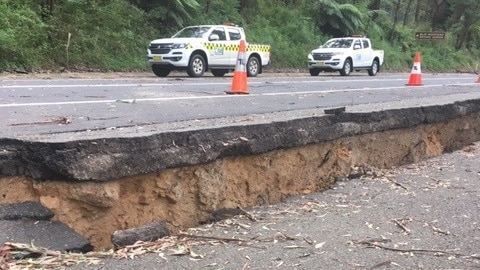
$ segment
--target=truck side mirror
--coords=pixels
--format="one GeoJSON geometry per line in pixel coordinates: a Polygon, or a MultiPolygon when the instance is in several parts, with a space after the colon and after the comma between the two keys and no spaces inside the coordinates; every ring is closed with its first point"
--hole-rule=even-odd
{"type": "Polygon", "coordinates": [[[212,34],[209,36],[209,40],[212,41],[216,41],[220,39],[218,34],[212,34]]]}
{"type": "Polygon", "coordinates": [[[354,50],[356,50],[361,49],[361,45],[357,44],[354,45],[354,50]]]}

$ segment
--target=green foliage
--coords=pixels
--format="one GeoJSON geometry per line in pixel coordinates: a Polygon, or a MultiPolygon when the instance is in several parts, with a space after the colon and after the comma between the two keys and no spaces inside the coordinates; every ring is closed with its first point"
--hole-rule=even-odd
{"type": "Polygon", "coordinates": [[[191,15],[199,9],[200,5],[197,0],[164,0],[160,1],[152,0],[131,0],[132,3],[145,12],[146,19],[150,25],[157,29],[160,36],[170,35],[176,32],[179,28],[183,28],[186,24],[185,21],[192,19],[191,15]]]}
{"type": "Polygon", "coordinates": [[[58,6],[49,21],[52,26],[49,34],[51,38],[50,47],[50,59],[54,60],[57,65],[70,69],[77,69],[116,70],[141,69],[146,68],[144,56],[149,39],[147,35],[154,36],[154,29],[146,24],[144,13],[138,9],[134,8],[125,1],[100,1],[68,0],[64,5],[58,6]]]}
{"type": "Polygon", "coordinates": [[[272,62],[272,68],[306,68],[306,63],[307,55],[312,49],[317,47],[327,40],[319,35],[309,17],[303,15],[299,9],[291,9],[288,5],[282,4],[271,6],[264,2],[259,2],[259,14],[254,18],[252,23],[245,26],[247,39],[251,42],[270,44],[272,48],[271,56],[272,62]],[[286,23],[285,18],[296,18],[286,23]]]}
{"type": "Polygon", "coordinates": [[[34,12],[29,6],[18,3],[7,5],[7,2],[0,2],[0,14],[3,14],[0,18],[0,70],[30,70],[42,66],[45,60],[44,55],[48,48],[46,45],[48,27],[40,19],[39,15],[34,12]]]}
{"type": "Polygon", "coordinates": [[[240,8],[239,1],[235,0],[201,0],[199,1],[201,8],[197,9],[191,19],[187,21],[192,25],[201,24],[214,24],[233,23],[239,25],[243,25],[243,19],[239,11],[240,8]]]}
{"type": "Polygon", "coordinates": [[[314,3],[312,9],[312,13],[311,15],[318,28],[324,33],[335,37],[348,36],[353,34],[364,27],[365,16],[357,7],[352,4],[340,4],[332,0],[319,0],[314,3]]]}
{"type": "Polygon", "coordinates": [[[371,37],[375,49],[382,49],[386,52],[383,70],[406,71],[411,70],[413,57],[416,52],[422,53],[422,69],[436,71],[474,70],[478,64],[480,53],[480,2],[476,0],[449,0],[445,10],[439,10],[438,18],[449,18],[441,24],[446,26],[447,39],[439,41],[424,41],[415,39],[415,31],[430,31],[434,21],[429,1],[413,1],[408,5],[409,1],[335,0],[130,0],[0,0],[0,71],[55,69],[71,69],[113,71],[144,70],[148,69],[145,59],[148,42],[153,39],[172,35],[186,25],[199,24],[218,24],[229,22],[244,26],[249,42],[268,44],[272,47],[272,69],[295,69],[306,70],[306,55],[331,37],[361,34],[371,37]],[[415,16],[418,3],[419,14],[415,16]],[[405,15],[409,19],[403,21],[405,15]]]}
{"type": "Polygon", "coordinates": [[[59,6],[52,18],[56,30],[53,34],[55,42],[52,46],[55,52],[52,56],[56,62],[68,67],[87,67],[93,69],[120,70],[145,67],[144,57],[149,38],[138,34],[150,33],[153,37],[154,29],[145,26],[144,12],[134,8],[125,1],[97,1],[69,0],[65,5],[59,6]]]}

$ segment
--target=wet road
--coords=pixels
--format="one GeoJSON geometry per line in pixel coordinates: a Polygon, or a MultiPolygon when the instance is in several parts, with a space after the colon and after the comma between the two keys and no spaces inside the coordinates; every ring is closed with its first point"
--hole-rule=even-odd
{"type": "Polygon", "coordinates": [[[222,78],[210,77],[195,78],[177,77],[158,78],[152,76],[85,79],[0,79],[0,136],[4,138],[23,138],[35,135],[45,136],[64,133],[119,129],[129,127],[142,127],[156,124],[253,115],[301,110],[311,110],[345,106],[377,104],[385,102],[402,101],[417,102],[421,105],[429,100],[457,96],[461,99],[478,98],[478,85],[475,74],[424,74],[422,86],[406,86],[410,74],[383,74],[373,77],[361,73],[346,77],[335,75],[322,75],[315,77],[305,74],[270,74],[248,79],[249,95],[227,95],[225,91],[230,91],[232,76],[227,76],[222,78]]]}

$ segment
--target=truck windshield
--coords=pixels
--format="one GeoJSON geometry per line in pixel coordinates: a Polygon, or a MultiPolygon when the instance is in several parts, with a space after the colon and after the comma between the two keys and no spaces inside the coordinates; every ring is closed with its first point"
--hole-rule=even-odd
{"type": "Polygon", "coordinates": [[[326,42],[322,47],[327,48],[350,48],[352,44],[353,40],[354,39],[334,39],[326,42]]]}
{"type": "Polygon", "coordinates": [[[193,26],[195,27],[188,27],[181,30],[171,37],[176,38],[202,38],[203,36],[211,27],[197,26],[193,26]]]}

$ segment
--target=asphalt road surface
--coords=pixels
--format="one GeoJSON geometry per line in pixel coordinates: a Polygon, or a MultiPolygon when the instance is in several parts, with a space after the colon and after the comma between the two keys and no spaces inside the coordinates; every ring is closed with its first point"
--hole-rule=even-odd
{"type": "Polygon", "coordinates": [[[459,96],[455,99],[479,97],[475,74],[424,74],[422,86],[406,86],[410,74],[380,74],[372,78],[361,72],[351,76],[326,75],[314,77],[306,74],[270,74],[248,79],[249,95],[228,95],[224,92],[230,91],[232,76],[220,78],[212,77],[193,78],[177,76],[164,78],[159,78],[152,76],[139,76],[103,78],[99,74],[93,78],[74,78],[58,79],[53,76],[47,79],[0,78],[0,136],[6,138],[27,138],[38,135],[47,136],[69,132],[83,132],[118,129],[132,127],[140,128],[157,124],[222,118],[337,107],[359,105],[379,104],[383,102],[400,101],[416,102],[420,105],[431,100],[436,100],[446,97],[459,96]]]}

